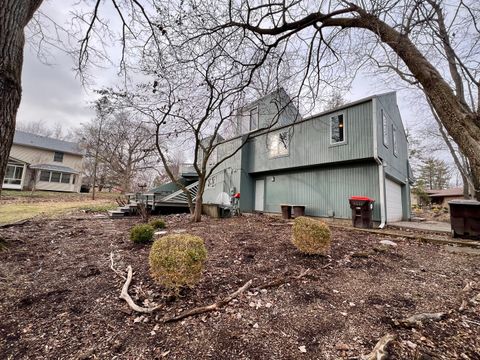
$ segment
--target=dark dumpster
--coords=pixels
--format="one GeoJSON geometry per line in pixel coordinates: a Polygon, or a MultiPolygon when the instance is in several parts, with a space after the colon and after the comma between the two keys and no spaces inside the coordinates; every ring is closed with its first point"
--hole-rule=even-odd
{"type": "Polygon", "coordinates": [[[349,198],[350,207],[352,210],[352,223],[354,227],[363,228],[372,228],[373,226],[372,216],[373,212],[373,205],[375,200],[365,196],[353,196],[349,198]]]}
{"type": "Polygon", "coordinates": [[[452,237],[467,237],[476,239],[480,239],[480,202],[475,200],[453,200],[448,202],[450,209],[450,217],[451,221],[452,237]]]}
{"type": "Polygon", "coordinates": [[[292,210],[292,206],[287,204],[281,204],[280,207],[281,205],[282,218],[285,219],[291,219],[292,215],[291,217],[292,210]]]}
{"type": "Polygon", "coordinates": [[[296,219],[296,217],[304,216],[305,214],[305,206],[303,205],[294,205],[292,206],[293,210],[293,215],[296,219]]]}

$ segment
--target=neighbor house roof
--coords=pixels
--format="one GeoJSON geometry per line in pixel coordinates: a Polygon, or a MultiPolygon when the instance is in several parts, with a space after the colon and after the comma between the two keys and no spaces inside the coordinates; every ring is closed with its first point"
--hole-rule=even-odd
{"type": "Polygon", "coordinates": [[[66,173],[79,174],[79,171],[76,170],[66,166],[55,165],[47,164],[34,164],[29,166],[31,169],[35,169],[60,172],[66,173]]]}
{"type": "Polygon", "coordinates": [[[84,155],[84,151],[80,148],[78,143],[70,142],[30,133],[16,130],[14,136],[13,143],[17,145],[21,145],[35,147],[37,148],[50,150],[63,152],[78,155],[84,155]]]}
{"type": "Polygon", "coordinates": [[[429,194],[430,197],[442,197],[459,196],[463,196],[463,188],[449,188],[451,189],[435,190],[430,190],[435,192],[433,194],[429,194]]]}

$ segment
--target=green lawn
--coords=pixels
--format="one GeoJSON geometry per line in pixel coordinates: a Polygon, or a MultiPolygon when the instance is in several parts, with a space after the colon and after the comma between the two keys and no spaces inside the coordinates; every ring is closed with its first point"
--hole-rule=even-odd
{"type": "Polygon", "coordinates": [[[85,200],[83,201],[66,201],[56,202],[52,201],[44,202],[20,203],[12,203],[0,204],[0,224],[5,224],[23,220],[38,216],[44,216],[49,217],[75,210],[106,211],[114,208],[118,206],[112,201],[102,200],[95,201],[89,200],[90,201],[85,200]]]}
{"type": "MultiPolygon", "coordinates": [[[[34,191],[33,193],[30,191],[4,190],[2,190],[1,194],[2,198],[9,199],[9,198],[24,199],[30,199],[34,200],[37,199],[41,200],[60,199],[68,201],[73,200],[77,201],[81,201],[91,199],[92,193],[74,193],[47,191],[34,191]]],[[[113,200],[118,197],[122,196],[121,194],[114,192],[96,192],[96,199],[108,199],[113,200]]]]}

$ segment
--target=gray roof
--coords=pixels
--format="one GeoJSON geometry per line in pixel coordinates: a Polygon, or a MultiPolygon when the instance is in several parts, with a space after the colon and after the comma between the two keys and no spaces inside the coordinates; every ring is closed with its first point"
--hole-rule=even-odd
{"type": "Polygon", "coordinates": [[[21,145],[62,152],[79,155],[84,155],[84,151],[80,147],[78,143],[70,142],[38,135],[26,132],[16,130],[14,136],[13,143],[17,145],[21,145]]]}
{"type": "Polygon", "coordinates": [[[60,172],[77,174],[80,172],[76,170],[66,166],[55,165],[47,164],[35,164],[28,166],[32,169],[35,169],[60,172]]]}

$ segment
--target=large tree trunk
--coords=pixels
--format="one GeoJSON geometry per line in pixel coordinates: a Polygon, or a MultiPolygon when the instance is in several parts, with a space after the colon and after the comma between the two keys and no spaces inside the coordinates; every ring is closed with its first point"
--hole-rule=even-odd
{"type": "Polygon", "coordinates": [[[3,0],[0,4],[0,176],[1,186],[4,177],[15,130],[16,116],[21,98],[21,75],[23,63],[23,53],[25,41],[24,28],[31,19],[34,13],[43,1],[41,0],[3,0]]]}
{"type": "Polygon", "coordinates": [[[400,57],[421,85],[428,98],[449,134],[457,144],[470,163],[476,200],[480,200],[480,119],[478,115],[468,108],[456,94],[434,66],[427,60],[406,35],[402,34],[375,16],[357,7],[357,10],[360,16],[355,18],[331,18],[324,21],[327,26],[355,27],[367,29],[374,33],[400,57]]]}
{"type": "Polygon", "coordinates": [[[202,209],[203,201],[203,195],[205,187],[205,183],[206,179],[205,178],[201,179],[200,177],[197,192],[197,193],[195,201],[195,205],[193,215],[193,221],[196,222],[201,222],[202,209]]]}

